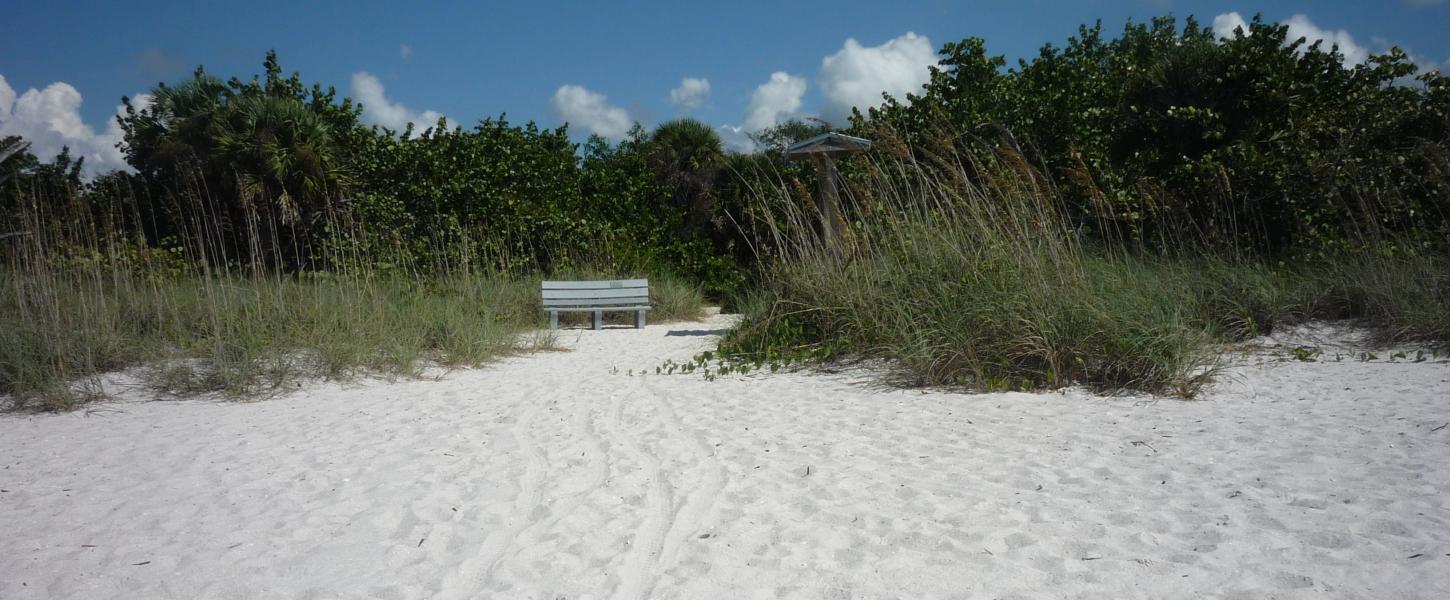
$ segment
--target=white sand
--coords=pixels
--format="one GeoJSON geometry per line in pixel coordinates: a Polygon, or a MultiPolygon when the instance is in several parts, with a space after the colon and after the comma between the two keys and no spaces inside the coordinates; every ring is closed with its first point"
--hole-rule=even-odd
{"type": "Polygon", "coordinates": [[[313,386],[284,398],[253,403],[148,401],[140,391],[89,412],[0,418],[0,598],[1194,598],[1450,598],[1450,427],[1450,382],[1450,365],[1442,363],[1304,362],[1249,358],[1197,402],[1093,397],[1087,393],[967,395],[888,390],[853,375],[786,374],[722,378],[628,374],[711,347],[714,338],[695,334],[729,325],[721,316],[706,323],[564,334],[570,352],[527,356],[433,380],[313,386]]]}

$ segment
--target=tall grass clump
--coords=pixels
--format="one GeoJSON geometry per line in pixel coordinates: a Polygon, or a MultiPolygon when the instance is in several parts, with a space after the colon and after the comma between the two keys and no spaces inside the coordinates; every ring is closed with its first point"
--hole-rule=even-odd
{"type": "MultiPolygon", "coordinates": [[[[98,374],[138,366],[145,382],[158,390],[177,393],[213,392],[232,397],[253,397],[286,388],[307,378],[343,378],[359,374],[411,375],[428,366],[475,366],[522,347],[520,332],[542,324],[537,279],[476,269],[465,263],[424,268],[375,255],[349,254],[347,244],[319,256],[328,269],[289,270],[205,255],[221,225],[203,217],[194,221],[194,235],[162,248],[149,243],[133,228],[117,226],[127,218],[123,204],[92,206],[78,193],[55,197],[26,196],[17,213],[7,216],[0,266],[0,403],[19,409],[69,409],[102,395],[98,374]],[[404,268],[382,268],[391,262],[404,268]]],[[[249,241],[253,248],[277,239],[249,241]]]]}
{"type": "Polygon", "coordinates": [[[1301,281],[1294,291],[1307,314],[1359,320],[1377,334],[1382,342],[1401,342],[1412,341],[1442,343],[1450,340],[1450,257],[1431,250],[1385,253],[1365,252],[1312,264],[1297,274],[1301,281]]]}
{"type": "Polygon", "coordinates": [[[1180,274],[1147,260],[1118,253],[1088,252],[1045,182],[1015,155],[978,156],[952,151],[936,156],[930,166],[890,149],[865,158],[844,199],[854,222],[840,242],[826,245],[815,233],[818,216],[786,185],[762,193],[761,201],[775,207],[764,216],[783,254],[765,273],[763,290],[743,301],[744,321],[721,345],[726,356],[763,362],[848,356],[889,359],[900,377],[912,383],[992,389],[1035,389],[1080,384],[1101,388],[1124,388],[1192,395],[1211,362],[1202,328],[1193,327],[1180,274]]]}
{"type": "Polygon", "coordinates": [[[850,161],[842,201],[844,235],[828,243],[810,192],[798,182],[781,176],[775,185],[756,188],[756,224],[776,253],[762,271],[761,288],[740,298],[743,323],[722,342],[721,353],[736,360],[776,364],[800,359],[885,358],[903,381],[915,384],[961,386],[984,390],[1053,388],[1070,385],[1192,396],[1215,373],[1221,343],[1245,340],[1310,320],[1348,320],[1371,331],[1378,342],[1450,340],[1450,263],[1444,250],[1413,236],[1396,237],[1366,216],[1344,228],[1363,233],[1331,249],[1301,250],[1273,258],[1202,237],[1203,227],[1173,228],[1174,222],[1152,223],[1152,231],[1179,231],[1154,244],[1109,234],[1123,227],[1068,207],[1052,181],[1012,146],[984,149],[952,140],[909,147],[885,127],[875,129],[877,149],[850,161]]]}
{"type": "Polygon", "coordinates": [[[478,276],[431,280],[320,275],[279,277],[197,276],[147,280],[125,272],[36,273],[8,270],[0,274],[0,386],[18,408],[68,409],[100,393],[93,375],[141,364],[148,384],[173,393],[217,392],[238,397],[268,393],[306,378],[342,378],[361,373],[410,376],[426,365],[477,365],[516,348],[519,331],[538,322],[536,290],[522,281],[478,276]]]}
{"type": "Polygon", "coordinates": [[[1175,277],[1189,287],[1183,291],[1189,302],[1193,323],[1216,341],[1234,342],[1272,333],[1278,327],[1298,325],[1312,320],[1345,322],[1368,331],[1371,343],[1442,343],[1450,339],[1450,262],[1442,251],[1403,244],[1391,251],[1362,248],[1280,261],[1231,259],[1210,255],[1161,261],[1163,268],[1178,272],[1175,277]]]}
{"type": "Polygon", "coordinates": [[[707,301],[703,286],[680,277],[669,275],[650,278],[650,301],[652,309],[648,318],[658,322],[698,321],[704,318],[707,301]]]}

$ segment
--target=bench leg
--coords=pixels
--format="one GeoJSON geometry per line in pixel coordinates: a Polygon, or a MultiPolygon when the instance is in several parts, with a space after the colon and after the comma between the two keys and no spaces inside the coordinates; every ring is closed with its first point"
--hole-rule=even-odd
{"type": "Polygon", "coordinates": [[[549,311],[549,329],[558,329],[558,311],[549,311]]]}
{"type": "Polygon", "coordinates": [[[646,311],[642,310],[636,310],[636,323],[635,325],[636,329],[643,329],[645,326],[646,315],[646,311]]]}
{"type": "Polygon", "coordinates": [[[603,310],[594,310],[593,313],[592,325],[594,330],[598,330],[602,329],[602,320],[603,310]]]}

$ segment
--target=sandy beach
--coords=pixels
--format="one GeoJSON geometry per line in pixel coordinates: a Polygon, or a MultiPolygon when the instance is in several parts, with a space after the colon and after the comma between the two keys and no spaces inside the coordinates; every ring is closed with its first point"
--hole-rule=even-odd
{"type": "Polygon", "coordinates": [[[747,598],[1447,598],[1450,587],[1450,364],[1379,356],[1366,362],[1327,339],[1318,362],[1289,360],[1275,338],[1235,358],[1217,382],[1196,401],[1093,395],[1087,392],[970,394],[889,389],[865,372],[753,374],[746,376],[655,375],[654,367],[710,348],[731,317],[718,315],[705,322],[561,333],[563,351],[526,355],[429,379],[314,384],[278,398],[254,402],[155,399],[141,389],[117,387],[115,400],[68,414],[0,415],[0,598],[509,598],[530,599],[747,598]]]}

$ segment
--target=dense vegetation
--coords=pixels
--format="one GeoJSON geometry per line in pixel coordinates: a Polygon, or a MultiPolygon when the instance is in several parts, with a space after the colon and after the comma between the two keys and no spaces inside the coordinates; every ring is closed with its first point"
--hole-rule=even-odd
{"type": "Polygon", "coordinates": [[[942,141],[977,150],[1015,149],[1065,201],[1073,222],[1095,241],[1161,249],[1185,242],[1273,256],[1376,240],[1381,235],[1411,235],[1424,240],[1444,239],[1450,225],[1450,161],[1445,151],[1450,135],[1450,79],[1434,71],[1415,78],[1416,66],[1398,48],[1359,65],[1347,65],[1336,49],[1287,38],[1287,27],[1255,20],[1248,29],[1222,41],[1190,18],[1181,30],[1170,18],[1129,25],[1118,38],[1106,39],[1100,27],[1084,28],[1063,47],[1046,46],[1037,57],[1008,70],[975,39],[945,46],[942,63],[921,95],[904,103],[892,102],[855,121],[861,132],[886,125],[906,136],[902,142],[922,154],[937,152],[942,141]]]}
{"type": "Polygon", "coordinates": [[[764,362],[849,355],[890,358],[911,381],[1013,389],[1085,384],[1190,394],[1212,370],[1208,343],[1265,333],[1279,323],[1311,318],[1361,318],[1389,339],[1450,338],[1450,77],[1423,73],[1398,49],[1352,66],[1334,49],[1287,38],[1287,27],[1260,21],[1222,41],[1193,20],[1130,24],[1114,38],[1097,25],[1010,68],[977,38],[948,44],[922,92],[854,115],[846,132],[877,141],[872,152],[843,161],[845,238],[827,247],[818,237],[813,166],[784,160],[782,147],[830,128],[826,123],[793,121],[759,134],[754,154],[730,154],[710,126],[686,119],[634,130],[623,142],[572,143],[566,131],[490,117],[467,129],[442,122],[398,132],[362,125],[360,106],[284,71],[272,53],[257,78],[223,80],[202,70],[175,84],[157,86],[147,106],[127,101],[122,148],[135,171],[81,181],[79,164],[65,153],[46,164],[25,152],[23,140],[0,140],[0,230],[7,294],[0,302],[0,390],[25,403],[73,403],[76,378],[140,361],[172,365],[162,387],[251,390],[269,369],[333,376],[359,367],[398,373],[425,361],[474,363],[494,355],[536,318],[523,283],[547,273],[663,276],[683,315],[699,308],[699,289],[742,308],[748,317],[722,348],[737,360],[764,362]],[[357,331],[358,322],[388,322],[388,330],[357,331]]]}
{"type": "Polygon", "coordinates": [[[251,394],[302,376],[340,376],[356,370],[409,374],[425,364],[476,364],[514,347],[516,334],[538,322],[536,284],[542,273],[576,276],[653,275],[657,319],[693,318],[701,311],[701,285],[719,291],[743,279],[723,230],[690,212],[702,185],[695,170],[713,178],[725,156],[711,130],[702,156],[673,157],[697,140],[678,141],[669,124],[614,146],[592,138],[581,153],[565,132],[487,118],[470,130],[438,124],[421,131],[393,132],[360,124],[361,108],[320,85],[304,86],[298,74],[285,77],[275,55],[268,54],[260,77],[224,81],[201,70],[181,83],[157,86],[147,106],[126,101],[123,150],[135,171],[81,181],[81,164],[64,154],[47,164],[26,153],[23,139],[4,139],[0,215],[7,294],[0,301],[0,393],[12,394],[17,404],[65,407],[90,395],[88,375],[129,365],[154,364],[150,378],[161,388],[251,394]]]}
{"type": "Polygon", "coordinates": [[[1450,220],[1450,79],[1434,72],[1411,78],[1417,68],[1398,50],[1349,66],[1337,50],[1286,38],[1287,28],[1258,21],[1224,41],[1190,19],[1182,30],[1169,18],[1148,24],[1132,24],[1111,40],[1096,26],[1009,69],[976,38],[948,45],[922,94],[853,116],[853,133],[878,141],[875,151],[844,169],[850,182],[848,249],[821,247],[812,233],[815,216],[788,183],[775,186],[767,230],[791,250],[767,269],[742,326],[724,344],[727,356],[760,363],[845,355],[889,357],[909,381],[997,389],[1084,384],[1191,395],[1212,371],[1213,357],[1204,344],[1268,333],[1276,324],[1312,318],[1352,318],[1374,327],[1384,339],[1450,339],[1450,272],[1446,244],[1450,220]]]}

